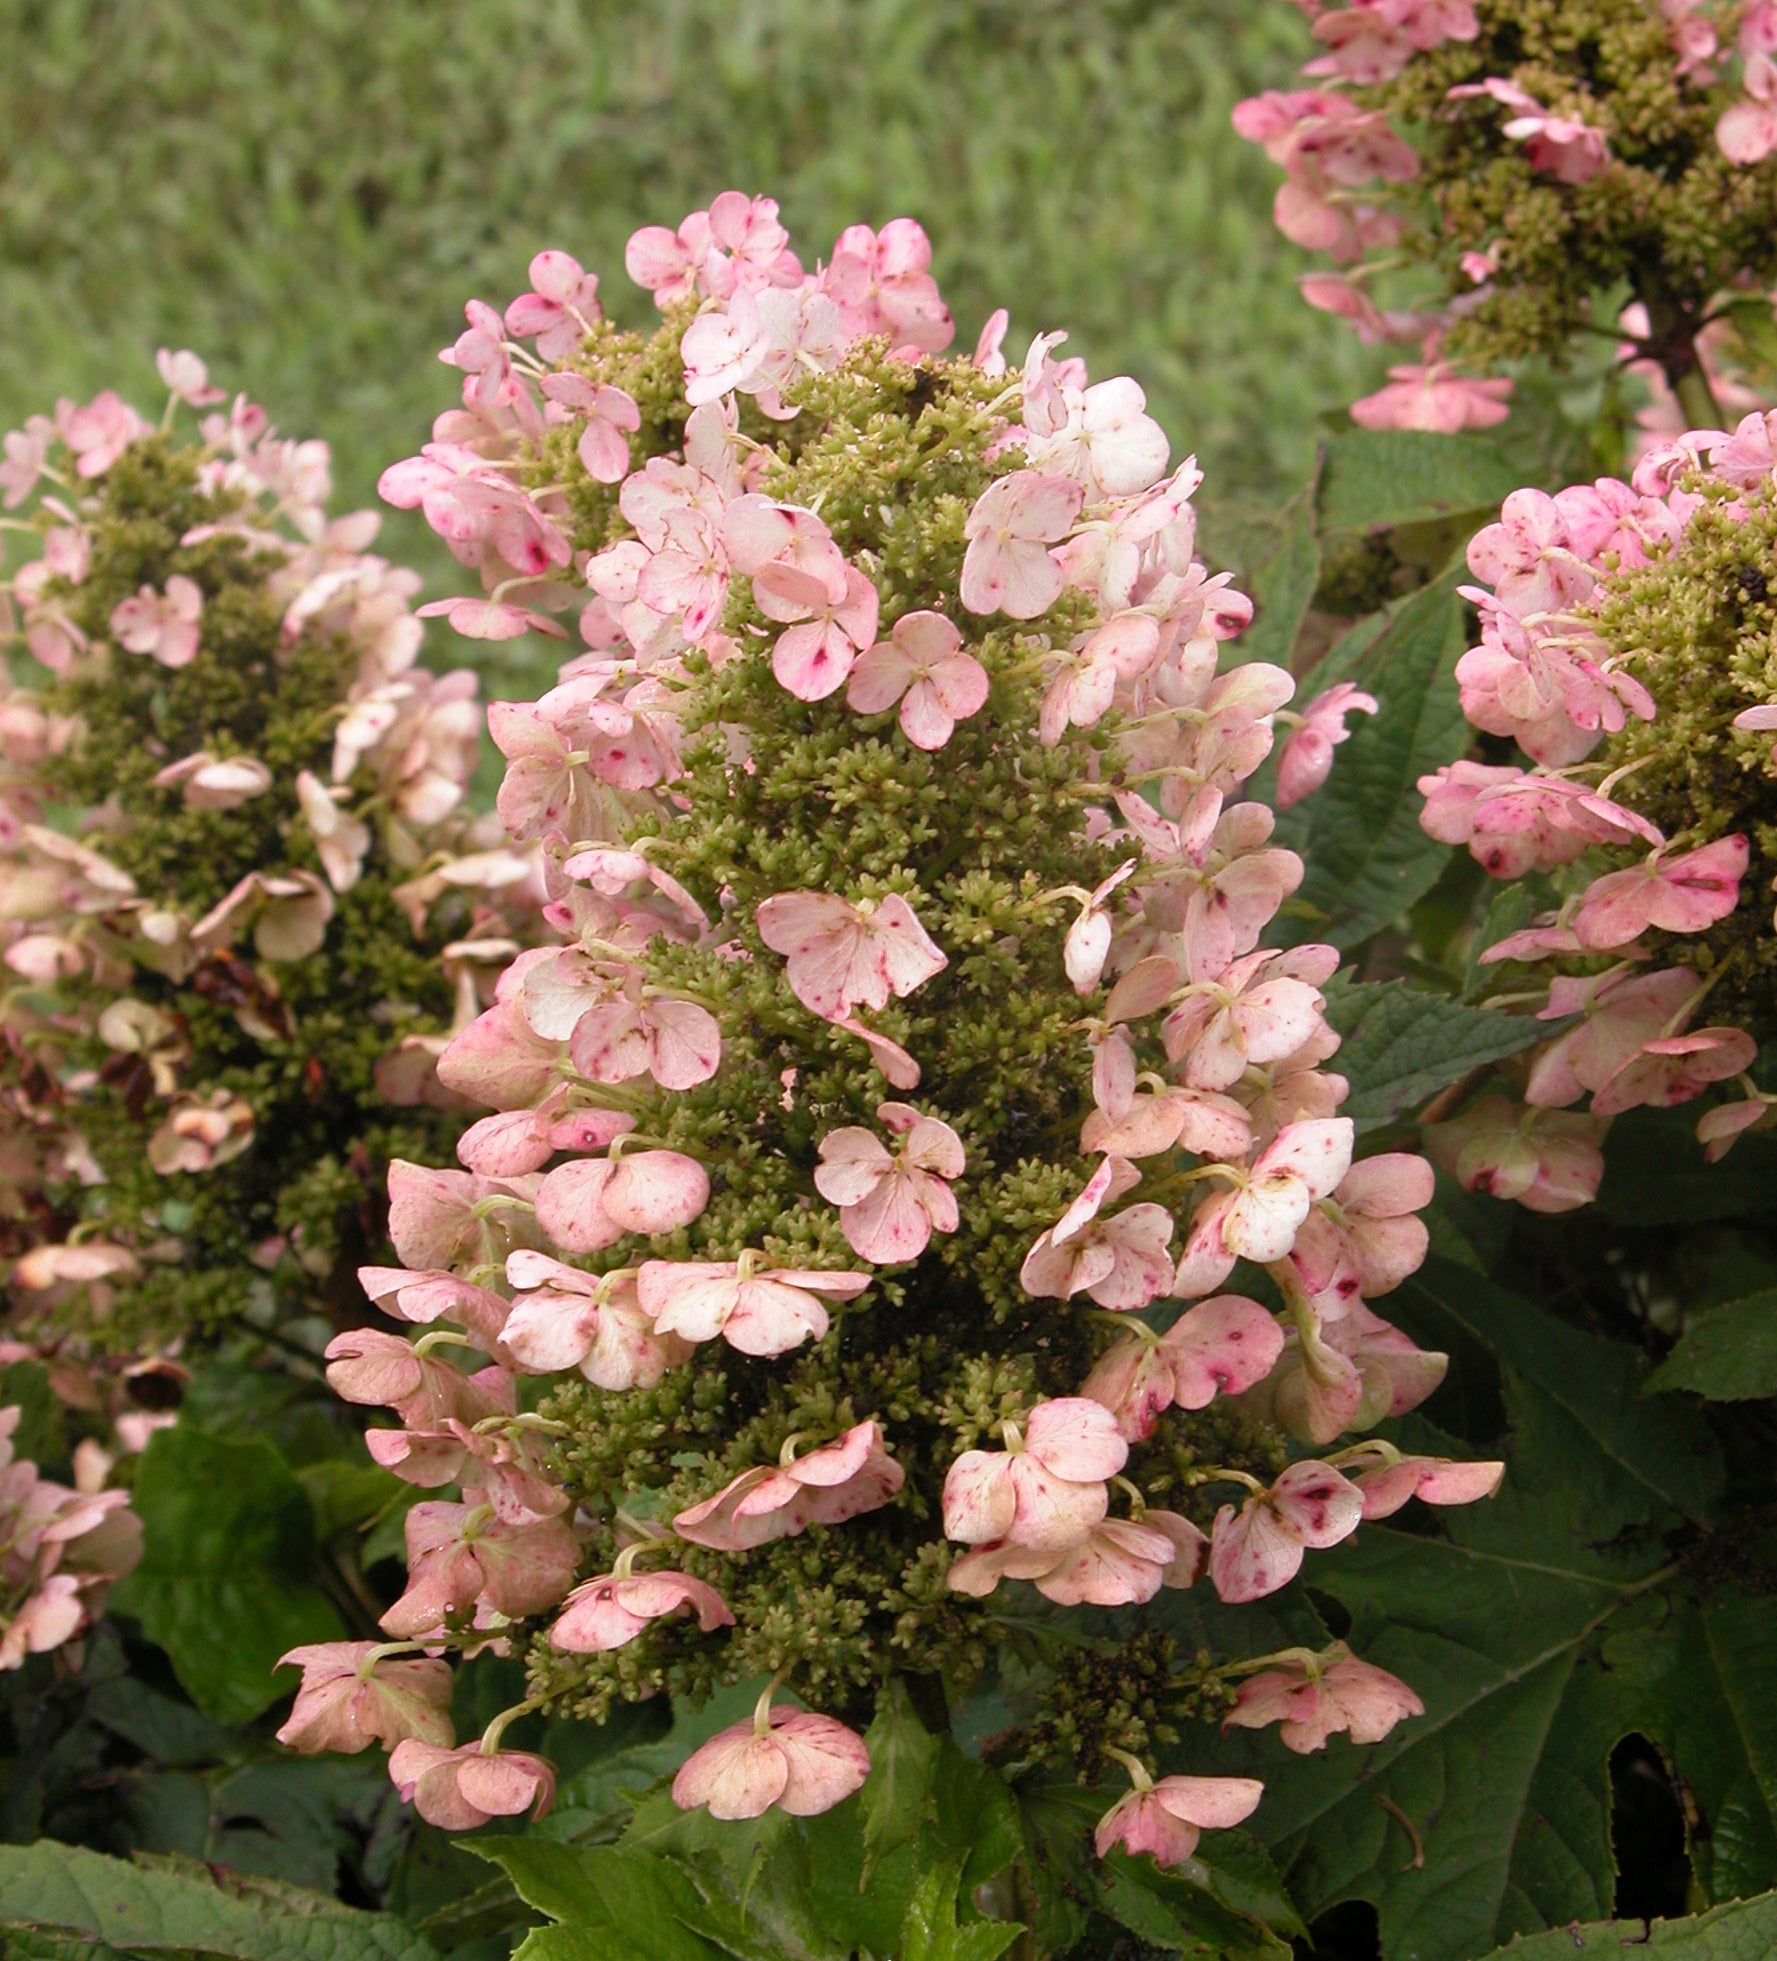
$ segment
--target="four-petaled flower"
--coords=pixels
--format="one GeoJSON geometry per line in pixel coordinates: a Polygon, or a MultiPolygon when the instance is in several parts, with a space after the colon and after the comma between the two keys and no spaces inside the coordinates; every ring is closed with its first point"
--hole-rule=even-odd
{"type": "Polygon", "coordinates": [[[829,1133],[821,1140],[814,1182],[821,1195],[840,1208],[841,1230],[859,1256],[881,1266],[918,1259],[935,1231],[951,1234],[959,1224],[958,1205],[950,1184],[965,1168],[964,1146],[950,1125],[899,1102],[879,1104],[876,1116],[899,1142],[893,1154],[873,1132],[852,1125],[829,1133]]]}
{"type": "Polygon", "coordinates": [[[1062,563],[1050,548],[1068,535],[1079,515],[1084,495],[1081,484],[1067,477],[1020,470],[989,485],[972,508],[964,532],[969,541],[962,571],[960,595],[964,607],[976,614],[1002,613],[1016,620],[1034,619],[1054,604],[1066,583],[1062,563]]]}
{"type": "Polygon", "coordinates": [[[164,593],[156,593],[152,586],[144,585],[135,596],[118,603],[111,616],[110,627],[119,644],[129,652],[149,655],[165,667],[176,669],[189,665],[198,652],[204,594],[194,581],[181,573],[169,576],[164,593]]]}
{"type": "Polygon", "coordinates": [[[833,1021],[859,1007],[881,1009],[891,996],[905,997],[947,966],[947,959],[924,931],[907,900],[897,894],[853,903],[833,894],[805,891],[780,894],[762,901],[757,910],[757,928],[766,947],[787,957],[787,980],[795,996],[814,1014],[833,1021]]]}
{"type": "Polygon", "coordinates": [[[846,702],[855,712],[877,714],[899,702],[899,723],[908,741],[921,750],[938,751],[949,742],[957,722],[975,715],[987,701],[989,674],[974,657],[962,650],[962,634],[943,614],[921,610],[902,615],[895,623],[887,640],[874,643],[856,662],[849,677],[846,702]]]}
{"type": "Polygon", "coordinates": [[[834,1719],[814,1712],[770,1707],[768,1690],[756,1717],[718,1733],[690,1756],[679,1770],[672,1785],[673,1801],[682,1809],[707,1808],[713,1817],[727,1820],[758,1817],[774,1806],[793,1816],[812,1816],[829,1810],[861,1787],[870,1770],[870,1755],[862,1739],[834,1719]]]}
{"type": "Polygon", "coordinates": [[[1161,1867],[1177,1866],[1191,1859],[1204,1829],[1227,1829],[1242,1823],[1257,1807],[1264,1787],[1258,1781],[1244,1778],[1204,1778],[1173,1776],[1152,1783],[1144,1774],[1141,1782],[1110,1809],[1096,1826],[1094,1843],[1100,1858],[1119,1845],[1132,1854],[1149,1853],[1161,1867]]]}
{"type": "Polygon", "coordinates": [[[871,1275],[852,1271],[789,1269],[768,1266],[763,1255],[747,1250],[735,1262],[645,1262],[636,1276],[637,1299],[659,1335],[690,1344],[720,1336],[733,1348],[754,1356],[776,1356],[826,1334],[830,1320],[821,1298],[851,1300],[870,1286],[871,1275]]]}

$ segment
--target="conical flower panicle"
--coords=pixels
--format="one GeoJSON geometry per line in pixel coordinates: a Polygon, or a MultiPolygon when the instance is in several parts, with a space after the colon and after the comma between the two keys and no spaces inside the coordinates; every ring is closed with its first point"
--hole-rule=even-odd
{"type": "Polygon", "coordinates": [[[1761,356],[1721,303],[1735,292],[1768,290],[1777,276],[1772,230],[1765,217],[1777,171],[1777,45],[1766,0],[1581,0],[1528,9],[1518,0],[1300,0],[1318,46],[1295,90],[1268,90],[1235,106],[1234,127],[1282,169],[1273,215],[1282,234],[1326,261],[1300,281],[1307,302],[1348,322],[1365,342],[1399,350],[1386,385],[1351,406],[1360,427],[1451,433],[1497,426],[1510,414],[1514,381],[1471,371],[1543,353],[1564,364],[1579,334],[1620,331],[1624,358],[1655,399],[1641,417],[1645,442],[1680,433],[1711,392],[1738,412],[1755,404],[1761,356]],[[1423,269],[1406,306],[1397,276],[1403,264],[1423,269]],[[1631,297],[1611,317],[1598,304],[1611,292],[1631,297]]]}
{"type": "Polygon", "coordinates": [[[419,506],[484,584],[472,631],[577,630],[585,644],[538,703],[493,711],[508,827],[543,848],[558,946],[524,953],[440,1062],[440,1079],[501,1112],[464,1134],[460,1176],[397,1167],[396,1242],[410,1272],[375,1276],[377,1296],[406,1319],[464,1327],[510,1411],[470,1422],[438,1383],[341,1350],[334,1376],[354,1396],[387,1374],[401,1432],[378,1432],[378,1459],[423,1486],[461,1485],[450,1558],[465,1583],[427,1634],[411,1591],[399,1631],[434,1646],[522,1640],[537,1702],[601,1717],[614,1700],[771,1678],[755,1717],[705,1746],[674,1789],[722,1816],[826,1809],[858,1785],[868,1757],[841,1720],[772,1709],[782,1686],[860,1721],[889,1675],[912,1670],[965,1688],[990,1662],[1000,1589],[1029,1582],[1061,1604],[1129,1605],[1223,1572],[1251,1599],[1360,1521],[1358,1473],[1394,1463],[1390,1446],[1360,1444],[1289,1471],[1282,1432],[1226,1400],[1288,1367],[1336,1384],[1304,1438],[1318,1446],[1427,1394],[1443,1361],[1388,1377],[1372,1357],[1417,1349],[1364,1306],[1423,1255],[1424,1165],[1396,1157],[1356,1170],[1319,991],[1331,949],[1258,950],[1302,868],[1241,788],[1266,757],[1291,677],[1262,663],[1217,670],[1251,607],[1194,557],[1194,462],[1175,467],[1133,381],[1093,384],[1048,334],[1009,372],[996,316],[971,359],[955,359],[923,232],[908,221],[845,232],[824,269],[805,276],[770,203],[731,192],[672,232],[639,232],[628,260],[668,313],[650,341],[607,328],[589,275],[549,252],[505,320],[477,301],[449,359],[466,369],[463,404],[384,489],[419,506]],[[553,1540],[574,1520],[592,1576],[558,1620],[523,1634],[509,1581],[468,1596],[487,1546],[553,1540]],[[1228,1290],[1240,1260],[1268,1266],[1284,1315],[1228,1290]],[[569,308],[580,332],[524,348],[547,302],[569,308]]]}
{"type": "Polygon", "coordinates": [[[1430,1132],[1433,1154],[1464,1184],[1548,1213],[1578,1208],[1597,1194],[1610,1122],[1626,1111],[1711,1099],[1696,1128],[1711,1157],[1720,1157],[1745,1130],[1770,1123],[1771,1101],[1748,1074],[1777,1013],[1777,946],[1758,898],[1777,878],[1771,847],[1777,690],[1770,569],[1777,554],[1777,418],[1754,412],[1729,430],[1695,430],[1646,454],[1629,480],[1514,492],[1469,547],[1481,640],[1457,665],[1463,710],[1478,730],[1515,739],[1527,766],[1461,761],[1421,780],[1424,829],[1467,850],[1495,880],[1537,878],[1558,904],[1479,953],[1482,964],[1518,963],[1524,978],[1510,992],[1519,1009],[1565,1024],[1430,1132]]]}
{"type": "Polygon", "coordinates": [[[162,358],[173,399],[159,428],[109,392],[7,435],[0,479],[11,543],[0,589],[0,643],[17,674],[0,685],[0,952],[7,970],[0,1024],[0,1142],[11,1218],[25,1222],[8,1291],[25,1322],[117,1348],[169,1340],[237,1315],[269,1286],[283,1314],[350,1307],[353,1269],[381,1239],[375,1191],[388,1155],[444,1155],[455,1130],[433,1067],[457,1009],[466,1021],[514,949],[513,922],[495,908],[534,887],[536,874],[493,825],[478,832],[462,806],[482,727],[473,673],[432,674],[418,665],[417,576],[372,553],[376,513],[329,518],[327,446],[281,439],[244,396],[225,411],[194,355],[162,358]],[[195,436],[177,429],[181,406],[205,410],[195,436]],[[100,1245],[117,1255],[106,1271],[84,1271],[100,1245]]]}

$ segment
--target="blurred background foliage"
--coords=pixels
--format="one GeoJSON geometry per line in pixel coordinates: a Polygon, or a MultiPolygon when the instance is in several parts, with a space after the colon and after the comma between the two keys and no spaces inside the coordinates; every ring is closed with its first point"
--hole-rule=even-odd
{"type": "MultiPolygon", "coordinates": [[[[728,186],[776,196],[805,261],[826,253],[844,223],[913,214],[928,227],[965,350],[995,304],[1011,307],[1013,357],[1034,330],[1065,324],[1095,373],[1132,372],[1181,450],[1196,449],[1217,495],[1267,495],[1304,478],[1319,415],[1373,386],[1382,360],[1295,294],[1303,258],[1271,229],[1272,170],[1228,125],[1235,100],[1293,75],[1307,38],[1292,10],[1234,0],[383,0],[8,0],[0,24],[0,425],[111,385],[147,408],[161,398],[151,361],[157,344],[194,347],[224,386],[252,391],[283,429],[332,441],[342,501],[369,500],[379,469],[420,444],[456,380],[435,362],[472,294],[503,305],[541,246],[566,248],[602,274],[609,310],[640,323],[650,303],[622,274],[623,241],[641,222],[670,224],[728,186]]],[[[392,523],[387,545],[427,568],[433,590],[458,583],[435,542],[411,516],[392,523]]]]}

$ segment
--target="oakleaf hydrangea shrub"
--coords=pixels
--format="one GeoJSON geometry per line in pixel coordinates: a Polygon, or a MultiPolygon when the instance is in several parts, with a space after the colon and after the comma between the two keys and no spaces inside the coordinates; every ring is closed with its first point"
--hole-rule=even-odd
{"type": "MultiPolygon", "coordinates": [[[[591,274],[551,251],[504,316],[477,302],[448,358],[464,370],[464,405],[383,488],[423,510],[485,587],[454,612],[476,634],[576,619],[584,644],[541,700],[489,710],[507,766],[498,808],[515,842],[543,847],[556,943],[522,952],[439,1062],[440,1080],[493,1108],[460,1137],[461,1170],[392,1169],[391,1224],[402,1267],[366,1272],[366,1288],[419,1333],[347,1332],[328,1350],[334,1387],[397,1418],[368,1436],[375,1459],[428,1493],[407,1514],[409,1586],[382,1619],[389,1642],[297,1651],[304,1685],[284,1736],[299,1748],[386,1746],[402,1793],[451,1829],[549,1802],[550,1766],[500,1739],[523,1709],[604,1718],[616,1703],[764,1681],[756,1711],[679,1767],[673,1797],[723,1819],[826,1811],[866,1780],[869,1712],[898,1675],[935,1715],[991,1670],[1020,1596],[1058,1608],[1142,1606],[1170,1587],[1259,1601],[1369,1517],[1485,1496],[1502,1467],[1420,1458],[1358,1433],[1422,1400],[1444,1369],[1371,1307],[1424,1257],[1431,1166],[1399,1152],[1356,1161],[1322,995],[1335,951],[1259,945],[1303,871],[1248,785],[1294,690],[1282,669],[1219,660],[1251,608],[1194,557],[1194,462],[1177,464],[1132,380],[1093,382],[1047,333],[1009,370],[1000,315],[962,359],[917,224],[849,229],[813,274],[793,255],[772,203],[730,192],[677,228],[637,233],[627,263],[664,314],[648,337],[606,323],[591,274]],[[531,1695],[463,1745],[449,1730],[447,1652],[493,1645],[524,1657],[531,1695]]],[[[1376,1738],[1421,1706],[1409,1687],[1338,1646],[1235,1661],[1184,1654],[1159,1626],[1071,1650],[1009,1760],[1132,1777],[1097,1836],[1173,1863],[1254,1809],[1256,1782],[1154,1775],[1181,1708],[1282,1730],[1294,1750],[1376,1738]]],[[[1295,796],[1326,777],[1344,714],[1296,726],[1281,763],[1295,796]]]]}
{"type": "Polygon", "coordinates": [[[1626,484],[1609,478],[1549,494],[1522,488],[1469,546],[1469,566],[1488,585],[1465,589],[1480,609],[1480,642],[1456,667],[1464,714],[1487,737],[1512,739],[1528,762],[1462,760],[1421,780],[1424,828],[1517,889],[1521,925],[1479,952],[1482,964],[1512,963],[1505,1002],[1560,1025],[1501,1081],[1428,1132],[1433,1153],[1467,1185],[1549,1213],[1581,1206],[1597,1194],[1609,1122],[1624,1111],[1712,1098],[1696,1128],[1712,1158],[1747,1129],[1769,1124],[1774,1100],[1747,1073],[1777,1023],[1777,952],[1765,895],[1777,879],[1777,655],[1772,651],[1777,573],[1777,416],[1750,414],[1732,431],[1694,431],[1649,453],[1626,484]]]}
{"type": "Polygon", "coordinates": [[[1692,424],[1717,420],[1698,338],[1738,302],[1770,315],[1753,297],[1777,281],[1777,234],[1770,221],[1777,168],[1777,4],[1762,0],[1295,0],[1323,47],[1295,92],[1270,91],[1238,106],[1234,124],[1285,169],[1274,212],[1283,234],[1332,262],[1302,281],[1309,302],[1349,320],[1368,341],[1420,345],[1420,358],[1391,369],[1389,385],[1352,408],[1367,426],[1451,430],[1492,426],[1506,417],[1512,382],[1464,369],[1539,354],[1562,358],[1586,331],[1620,334],[1626,353],[1672,386],[1692,424]],[[1404,263],[1430,272],[1407,308],[1388,304],[1388,277],[1404,263]]]}
{"type": "Polygon", "coordinates": [[[15,1308],[26,1328],[125,1351],[214,1327],[252,1305],[279,1318],[319,1308],[342,1326],[367,1312],[353,1270],[382,1244],[383,1170],[392,1158],[446,1158],[455,1129],[432,1066],[456,1013],[477,1012],[476,983],[516,947],[491,902],[522,892],[528,866],[509,849],[480,852],[462,804],[482,721],[472,672],[436,676],[415,664],[423,630],[409,608],[418,580],[369,551],[379,520],[369,511],[329,521],[326,445],[280,439],[245,397],[225,409],[195,356],[162,354],[171,401],[158,427],[110,392],[7,435],[0,481],[13,560],[0,594],[0,639],[18,651],[0,714],[0,1037],[0,1223],[15,1308]],[[188,404],[203,414],[194,436],[174,426],[188,404]]]}

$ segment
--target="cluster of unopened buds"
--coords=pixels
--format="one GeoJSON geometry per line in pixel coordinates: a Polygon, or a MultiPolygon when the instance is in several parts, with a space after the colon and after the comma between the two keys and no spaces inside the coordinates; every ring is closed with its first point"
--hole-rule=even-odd
{"type": "MultiPolygon", "coordinates": [[[[1349,321],[1365,342],[1419,346],[1421,358],[1390,367],[1388,385],[1352,405],[1360,426],[1451,432],[1492,427],[1506,418],[1514,384],[1507,378],[1466,373],[1440,351],[1450,328],[1490,293],[1500,271],[1497,243],[1461,253],[1462,290],[1435,308],[1391,309],[1378,305],[1371,288],[1400,264],[1409,225],[1404,213],[1425,168],[1419,150],[1373,94],[1438,49],[1478,40],[1489,0],[1294,0],[1325,50],[1302,70],[1312,85],[1293,92],[1268,91],[1236,106],[1234,126],[1286,172],[1274,202],[1274,222],[1290,241],[1331,258],[1335,270],[1307,274],[1300,284],[1309,304],[1349,321]]],[[[1715,131],[1721,153],[1734,164],[1755,165],[1777,149],[1777,0],[1645,0],[1666,22],[1673,82],[1695,91],[1719,89],[1723,105],[1715,131]]],[[[1561,186],[1582,187],[1615,165],[1607,111],[1576,76],[1570,102],[1547,104],[1510,76],[1490,75],[1448,87],[1443,100],[1448,117],[1496,117],[1502,141],[1518,149],[1531,172],[1561,186]]]]}
{"type": "MultiPolygon", "coordinates": [[[[1772,497],[1777,417],[1749,414],[1734,431],[1695,431],[1648,452],[1627,484],[1610,478],[1549,494],[1520,489],[1469,545],[1469,566],[1488,586],[1461,588],[1481,613],[1481,641],[1457,665],[1463,712],[1479,731],[1516,740],[1532,767],[1462,760],[1420,780],[1427,833],[1467,850],[1497,880],[1551,874],[1566,893],[1560,907],[1483,949],[1480,962],[1562,963],[1575,969],[1508,1001],[1562,1027],[1527,1056],[1521,1102],[1495,1091],[1428,1132],[1432,1151],[1466,1186],[1552,1213],[1589,1203],[1603,1175],[1602,1143],[1612,1118],[1635,1107],[1673,1107],[1738,1079],[1745,1095],[1706,1111],[1697,1132],[1714,1158],[1748,1127],[1769,1121],[1770,1101],[1748,1079],[1759,1043],[1745,1028],[1703,1023],[1703,1008],[1735,956],[1694,967],[1670,958],[1666,936],[1702,936],[1736,912],[1752,849],[1745,831],[1670,839],[1634,806],[1642,768],[1661,759],[1658,749],[1620,767],[1587,758],[1626,728],[1687,709],[1685,700],[1657,700],[1635,673],[1640,650],[1605,639],[1599,613],[1619,584],[1644,568],[1682,562],[1692,521],[1706,508],[1727,521],[1772,497]]],[[[1745,683],[1753,704],[1722,720],[1745,734],[1748,762],[1777,717],[1754,676],[1745,683]]]]}
{"type": "MultiPolygon", "coordinates": [[[[977,1428],[922,1504],[943,1522],[950,1592],[977,1600],[1024,1579],[1061,1604],[1131,1605],[1204,1576],[1227,1601],[1257,1601],[1370,1516],[1485,1496],[1501,1472],[1337,1439],[1421,1402],[1445,1367],[1370,1309],[1424,1258],[1431,1167],[1404,1153],[1356,1162],[1322,994],[1334,949],[1259,950],[1258,940],[1303,874],[1264,804],[1236,797],[1267,756],[1293,680],[1274,665],[1217,666],[1251,608],[1194,557],[1194,463],[1175,468],[1132,380],[1096,384],[1044,334],[1008,373],[998,315],[958,374],[992,406],[986,487],[948,523],[954,587],[885,619],[875,553],[842,543],[817,510],[761,491],[773,448],[740,432],[741,410],[792,423],[796,383],[858,361],[926,364],[952,333],[916,224],[846,231],[826,268],[805,275],[769,202],[730,193],[677,229],[639,232],[627,263],[670,313],[684,368],[683,452],[629,462],[643,410],[630,392],[561,367],[598,322],[594,280],[560,252],[533,261],[534,289],[501,315],[477,304],[454,350],[465,396],[423,456],[386,473],[386,494],[421,506],[487,588],[452,614],[468,632],[503,634],[576,604],[587,648],[534,705],[495,704],[489,725],[508,762],[498,808],[515,840],[542,841],[561,946],[522,953],[438,1065],[445,1084],[496,1109],[462,1136],[460,1172],[396,1165],[389,1186],[398,1268],[365,1271],[371,1297],[419,1336],[353,1330],[328,1350],[335,1389],[398,1418],[369,1437],[377,1461],[416,1485],[461,1490],[408,1513],[409,1588],[382,1621],[398,1646],[296,1651],[305,1684],[284,1737],[301,1748],[391,1746],[393,1776],[429,1819],[453,1827],[549,1800],[547,1769],[498,1745],[510,1710],[478,1744],[452,1746],[442,1653],[503,1643],[539,1615],[555,1652],[604,1654],[675,1618],[718,1636],[736,1617],[715,1587],[662,1561],[681,1547],[737,1556],[896,1506],[912,1476],[880,1416],[788,1436],[780,1451],[663,1518],[645,1493],[611,1492],[578,1517],[550,1454],[562,1424],[522,1410],[517,1378],[577,1372],[603,1391],[647,1390],[706,1351],[767,1366],[843,1324],[848,1340],[890,1339],[900,1309],[860,1299],[884,1276],[904,1278],[992,1194],[964,1139],[968,1110],[921,1105],[922,1061],[875,1023],[957,969],[926,923],[944,915],[915,858],[892,891],[786,889],[707,910],[667,869],[691,778],[682,759],[701,693],[746,663],[768,664],[778,701],[843,703],[905,757],[942,750],[1013,675],[1035,678],[1033,717],[995,740],[1033,758],[1069,744],[1101,883],[1029,892],[1023,911],[1080,1001],[1078,1193],[1023,1258],[1026,1319],[1091,1312],[1119,1332],[1084,1382],[977,1428]],[[715,1197],[747,1172],[660,1142],[666,1111],[744,1059],[754,1028],[728,1025],[661,965],[699,948],[723,971],[776,975],[773,1009],[816,1066],[837,1035],[856,1045],[893,1093],[815,1138],[796,1214],[852,1259],[685,1258],[715,1197]],[[1270,1480],[1204,1463],[1189,1482],[1236,1487],[1208,1529],[1150,1503],[1125,1467],[1167,1409],[1200,1410],[1229,1395],[1323,1451],[1270,1480]],[[573,545],[570,485],[519,481],[545,431],[565,423],[589,478],[616,485],[624,535],[596,550],[573,545]],[[1239,1261],[1270,1274],[1283,1312],[1226,1289],[1239,1261]],[[615,1536],[612,1569],[575,1584],[582,1536],[615,1536]],[[1191,1303],[1160,1334],[1139,1313],[1164,1301],[1191,1303]]],[[[775,1704],[782,1668],[750,1718],[704,1744],[677,1773],[674,1797],[724,1818],[825,1811],[866,1779],[865,1742],[832,1716],[775,1704]]],[[[1254,1660],[1231,1722],[1284,1722],[1292,1748],[1318,1748],[1336,1728],[1370,1739],[1419,1706],[1405,1686],[1343,1654],[1254,1660]]],[[[1174,1861],[1258,1801],[1252,1782],[1149,1777],[1142,1767],[1099,1835],[1174,1861]]],[[[1297,797],[1325,779],[1348,712],[1375,706],[1347,689],[1298,717],[1280,772],[1297,797]]],[[[711,769],[739,785],[755,770],[747,727],[725,722],[711,769]]],[[[765,1072],[769,1105],[798,1109],[802,1067],[765,1072]]]]}
{"type": "Polygon", "coordinates": [[[22,1415],[17,1406],[0,1409],[0,1671],[20,1668],[28,1656],[66,1649],[77,1663],[78,1651],[68,1648],[102,1613],[109,1588],[135,1568],[141,1556],[141,1529],[124,1490],[102,1488],[109,1460],[99,1453],[76,1459],[77,1488],[68,1488],[42,1476],[34,1463],[14,1455],[14,1440],[22,1415]]]}
{"type": "MultiPolygon", "coordinates": [[[[0,1035],[21,1067],[0,1103],[0,1146],[21,1190],[96,1183],[99,1174],[79,1136],[82,1076],[63,1062],[72,1041],[97,1042],[104,1082],[140,1082],[152,1120],[145,1155],[160,1175],[211,1171],[250,1148],[257,1112],[240,1094],[191,1079],[182,1018],[162,1003],[167,982],[231,1006],[244,1031],[260,1042],[288,1037],[291,1020],[269,963],[303,962],[321,953],[340,898],[353,891],[375,840],[386,863],[414,876],[398,893],[417,922],[446,885],[496,890],[534,880],[534,867],[510,849],[477,852],[475,828],[460,813],[483,719],[470,669],[438,677],[415,665],[423,630],[410,608],[418,576],[368,551],[381,520],[368,510],[329,521],[327,445],[279,439],[261,408],[239,396],[227,410],[195,355],[162,351],[159,365],[171,398],[158,428],[109,391],[82,407],[66,402],[6,437],[0,484],[5,526],[37,550],[0,584],[0,648],[13,641],[51,676],[48,689],[0,676],[0,952],[11,984],[0,998],[0,1035]],[[188,812],[223,815],[268,798],[289,805],[289,835],[308,840],[321,868],[253,866],[201,917],[164,892],[146,891],[108,855],[108,838],[155,815],[109,802],[81,813],[77,835],[50,824],[49,805],[69,802],[56,773],[83,728],[53,705],[54,685],[137,662],[180,673],[208,656],[208,598],[198,580],[178,572],[117,602],[99,634],[76,618],[95,563],[105,478],[137,444],[163,435],[182,405],[202,412],[197,490],[216,510],[179,540],[185,549],[232,542],[253,559],[282,624],[278,660],[345,643],[357,660],[337,706],[330,766],[278,781],[268,760],[245,752],[168,755],[151,788],[188,812]]],[[[13,1273],[15,1284],[36,1295],[108,1277],[87,1272],[97,1246],[51,1248],[13,1273]]],[[[429,1069],[438,1045],[388,1055],[378,1084],[393,1102],[437,1097],[429,1069]]],[[[127,1282],[131,1253],[113,1247],[112,1281],[127,1282]]],[[[471,946],[458,949],[465,973],[477,965],[471,946]]]]}

